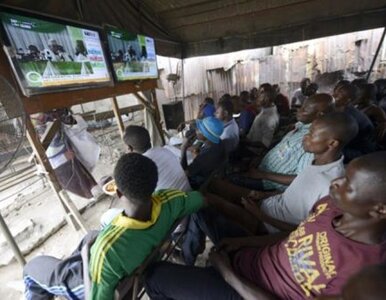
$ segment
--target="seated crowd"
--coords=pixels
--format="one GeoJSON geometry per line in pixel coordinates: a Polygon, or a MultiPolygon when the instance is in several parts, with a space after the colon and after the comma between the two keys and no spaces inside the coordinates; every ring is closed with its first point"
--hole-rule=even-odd
{"type": "Polygon", "coordinates": [[[148,130],[139,126],[128,126],[123,137],[128,151],[115,164],[114,173],[118,202],[101,216],[101,229],[87,234],[70,257],[63,259],[41,255],[28,262],[23,271],[26,299],[52,299],[56,296],[72,299],[114,299],[115,289],[121,280],[130,276],[169,235],[176,224],[180,224],[171,237],[181,236],[172,255],[175,262],[156,261],[145,270],[144,283],[147,295],[152,299],[385,299],[386,261],[386,80],[381,79],[372,84],[361,81],[340,81],[330,93],[317,93],[318,85],[305,78],[290,100],[281,93],[279,86],[266,83],[249,91],[242,91],[239,96],[224,95],[217,101],[207,97],[200,106],[197,119],[191,122],[181,146],[180,160],[165,147],[152,147],[148,130]],[[90,288],[85,287],[84,262],[80,251],[85,244],[91,244],[89,270],[90,288]],[[196,265],[197,256],[205,250],[208,238],[213,245],[205,268],[196,265]]]}

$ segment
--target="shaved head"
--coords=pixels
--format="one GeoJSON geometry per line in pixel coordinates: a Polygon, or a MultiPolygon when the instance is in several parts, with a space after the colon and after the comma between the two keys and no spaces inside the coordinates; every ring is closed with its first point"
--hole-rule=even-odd
{"type": "Polygon", "coordinates": [[[308,98],[299,109],[297,113],[297,119],[303,123],[308,124],[314,121],[318,117],[326,113],[334,111],[334,102],[333,97],[328,94],[322,93],[320,94],[316,94],[308,98]]]}
{"type": "Polygon", "coordinates": [[[356,121],[350,115],[340,112],[334,112],[323,115],[314,121],[321,125],[327,129],[329,134],[334,139],[340,141],[340,147],[344,147],[348,143],[354,138],[355,138],[358,132],[358,125],[356,121]]]}
{"type": "Polygon", "coordinates": [[[332,96],[328,94],[324,93],[320,93],[322,94],[316,94],[308,98],[308,101],[311,101],[316,108],[318,112],[327,113],[334,111],[334,100],[332,96]]]}
{"type": "Polygon", "coordinates": [[[381,151],[368,154],[358,158],[350,163],[357,165],[355,166],[366,173],[365,182],[362,182],[363,185],[370,185],[371,189],[373,195],[377,195],[377,199],[381,198],[382,202],[386,204],[386,151],[381,151]]]}

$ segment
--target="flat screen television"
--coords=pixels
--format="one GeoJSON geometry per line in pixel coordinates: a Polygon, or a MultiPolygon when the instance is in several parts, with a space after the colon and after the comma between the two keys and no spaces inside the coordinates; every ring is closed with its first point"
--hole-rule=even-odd
{"type": "Polygon", "coordinates": [[[158,73],[156,55],[154,39],[153,38],[142,35],[130,33],[126,31],[110,27],[106,27],[107,40],[113,67],[113,71],[117,81],[136,80],[158,78],[158,73]]]}
{"type": "Polygon", "coordinates": [[[87,88],[113,84],[111,76],[98,29],[91,27],[45,17],[27,14],[22,12],[0,8],[1,31],[4,48],[24,95],[28,96],[45,93],[87,88]]]}

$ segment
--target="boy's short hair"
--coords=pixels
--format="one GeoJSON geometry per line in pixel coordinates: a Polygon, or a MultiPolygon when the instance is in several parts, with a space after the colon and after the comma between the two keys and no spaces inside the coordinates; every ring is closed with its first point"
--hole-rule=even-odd
{"type": "Polygon", "coordinates": [[[223,99],[219,101],[218,106],[222,108],[222,109],[228,113],[228,115],[232,116],[233,114],[234,109],[232,99],[223,99]]]}
{"type": "Polygon", "coordinates": [[[204,103],[205,103],[209,104],[214,105],[214,101],[213,98],[209,97],[207,97],[204,99],[204,103]]]}
{"type": "Polygon", "coordinates": [[[150,198],[156,187],[158,179],[158,172],[156,164],[150,159],[138,153],[128,153],[121,156],[116,165],[114,171],[114,177],[118,190],[129,200],[133,202],[144,202],[150,198]]]}
{"type": "Polygon", "coordinates": [[[123,139],[125,144],[128,146],[132,147],[134,151],[142,153],[146,152],[147,150],[151,148],[151,144],[150,137],[149,133],[146,128],[145,128],[141,126],[131,125],[127,127],[126,126],[125,133],[123,139]]]}
{"type": "Polygon", "coordinates": [[[352,84],[341,84],[338,89],[343,91],[347,94],[348,98],[352,101],[356,99],[358,90],[356,86],[352,84]]]}
{"type": "Polygon", "coordinates": [[[323,122],[328,129],[333,138],[341,142],[341,147],[345,146],[348,143],[354,138],[355,138],[358,133],[358,125],[354,118],[347,114],[342,112],[332,112],[321,116],[316,120],[323,122]]]}

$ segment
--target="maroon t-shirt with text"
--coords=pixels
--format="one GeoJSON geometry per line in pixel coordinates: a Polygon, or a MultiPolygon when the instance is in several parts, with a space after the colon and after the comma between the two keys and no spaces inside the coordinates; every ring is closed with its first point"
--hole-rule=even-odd
{"type": "Polygon", "coordinates": [[[321,294],[326,295],[339,294],[347,279],[365,266],[384,262],[386,258],[386,243],[375,245],[368,245],[351,240],[338,233],[333,227],[332,220],[343,213],[335,206],[330,197],[325,197],[317,202],[308,218],[300,224],[296,230],[291,233],[287,239],[273,245],[261,248],[246,248],[237,252],[233,260],[233,265],[238,274],[259,286],[275,294],[282,299],[306,299],[313,298],[321,294]]]}

